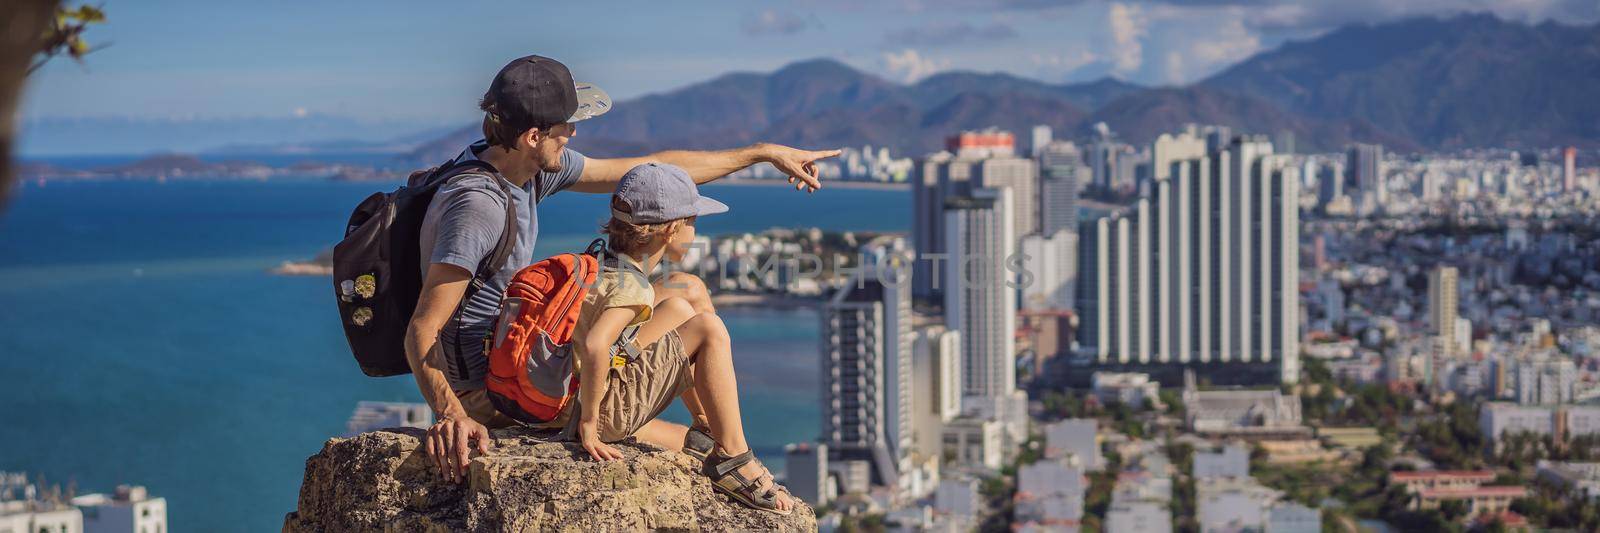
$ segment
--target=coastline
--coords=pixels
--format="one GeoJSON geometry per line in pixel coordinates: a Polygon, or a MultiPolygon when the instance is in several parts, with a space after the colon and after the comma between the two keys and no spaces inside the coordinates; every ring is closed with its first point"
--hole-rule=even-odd
{"type": "MultiPolygon", "coordinates": [[[[910,189],[909,183],[894,183],[863,181],[829,180],[824,177],[824,189],[836,188],[841,189],[878,190],[891,191],[905,191],[910,189]]],[[[706,185],[711,186],[724,185],[741,186],[793,187],[786,180],[774,178],[769,179],[763,178],[759,179],[753,178],[723,178],[706,185]]]]}
{"type": "Polygon", "coordinates": [[[781,294],[735,292],[724,292],[711,295],[712,304],[718,307],[733,308],[751,308],[782,309],[787,310],[820,307],[823,299],[814,297],[801,297],[781,294]]]}

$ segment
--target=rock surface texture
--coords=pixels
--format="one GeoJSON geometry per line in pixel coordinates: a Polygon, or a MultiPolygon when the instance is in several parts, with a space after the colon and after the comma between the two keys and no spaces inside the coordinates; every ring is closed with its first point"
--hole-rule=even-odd
{"type": "Polygon", "coordinates": [[[491,453],[472,458],[467,480],[457,485],[440,479],[422,443],[425,432],[419,429],[393,429],[366,433],[347,439],[330,439],[321,452],[308,459],[297,510],[285,516],[285,532],[356,531],[504,531],[527,532],[558,531],[816,531],[815,512],[800,501],[789,517],[747,508],[714,492],[707,478],[697,473],[694,460],[684,455],[630,442],[617,445],[626,458],[604,463],[591,460],[577,443],[552,442],[523,429],[495,430],[491,453]]]}

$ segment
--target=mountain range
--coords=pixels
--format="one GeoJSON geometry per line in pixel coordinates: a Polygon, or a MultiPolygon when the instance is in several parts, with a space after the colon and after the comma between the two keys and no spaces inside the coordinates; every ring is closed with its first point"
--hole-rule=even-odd
{"type": "MultiPolygon", "coordinates": [[[[1146,87],[1111,78],[1062,85],[1001,73],[943,72],[910,84],[896,83],[827,58],[801,61],[767,73],[737,72],[669,91],[618,102],[612,113],[581,124],[573,146],[593,156],[635,155],[668,148],[714,149],[767,141],[810,147],[884,146],[901,155],[918,155],[939,149],[945,136],[960,130],[995,126],[1015,132],[1023,144],[1032,125],[1054,126],[1057,138],[1079,138],[1103,121],[1124,141],[1142,145],[1187,123],[1227,125],[1238,131],[1274,135],[1293,133],[1299,152],[1337,150],[1351,142],[1377,142],[1396,152],[1493,147],[1523,148],[1600,147],[1600,25],[1526,24],[1478,14],[1346,26],[1308,40],[1287,42],[1186,86],[1146,87]]],[[[201,150],[236,154],[397,153],[396,166],[438,163],[480,135],[476,124],[454,127],[421,120],[368,120],[313,114],[304,117],[163,119],[58,118],[21,121],[23,154],[136,153],[201,150]]]]}
{"type": "MultiPolygon", "coordinates": [[[[619,102],[610,114],[582,123],[572,145],[594,156],[637,154],[667,148],[726,148],[760,140],[812,147],[875,145],[913,156],[938,149],[944,136],[959,130],[995,126],[1013,131],[1022,139],[1033,124],[1053,125],[1059,137],[1075,138],[1103,121],[1125,141],[1143,144],[1186,123],[1228,125],[1239,131],[1267,134],[1293,133],[1299,151],[1338,150],[1349,142],[1378,142],[1397,152],[1492,147],[1600,146],[1600,25],[1522,24],[1482,14],[1348,26],[1255,55],[1204,80],[1183,87],[1144,87],[1109,78],[1087,83],[1053,84],[1000,73],[944,72],[911,84],[898,84],[828,59],[802,61],[769,73],[733,73],[671,91],[619,102]]],[[[409,158],[430,163],[450,156],[478,133],[475,125],[418,148],[409,158]]]]}

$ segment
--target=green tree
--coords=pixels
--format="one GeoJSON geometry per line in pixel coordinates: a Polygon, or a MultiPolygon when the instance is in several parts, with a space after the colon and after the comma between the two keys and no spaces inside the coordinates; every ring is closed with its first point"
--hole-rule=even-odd
{"type": "Polygon", "coordinates": [[[69,9],[64,7],[60,0],[7,0],[0,12],[0,117],[7,117],[0,121],[0,207],[4,206],[15,178],[12,166],[12,151],[15,144],[15,121],[10,118],[17,116],[17,108],[27,76],[51,58],[64,54],[79,59],[93,49],[81,39],[86,27],[104,21],[104,15],[98,7],[85,6],[69,9]]]}

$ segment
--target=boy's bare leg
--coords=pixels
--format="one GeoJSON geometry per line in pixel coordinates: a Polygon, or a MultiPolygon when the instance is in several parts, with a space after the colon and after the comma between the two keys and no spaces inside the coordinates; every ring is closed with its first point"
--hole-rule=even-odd
{"type": "Polygon", "coordinates": [[[689,303],[697,313],[713,313],[717,312],[711,301],[709,290],[703,280],[692,274],[685,272],[674,272],[663,277],[652,284],[657,304],[666,299],[675,297],[683,299],[689,303]]]}
{"type": "MultiPolygon", "coordinates": [[[[639,327],[637,342],[643,347],[654,343],[667,333],[677,328],[695,315],[694,307],[684,298],[670,297],[658,298],[653,308],[651,319],[639,327]]],[[[681,452],[688,427],[657,419],[651,421],[635,432],[633,436],[643,442],[662,448],[681,452]]],[[[685,405],[690,408],[691,413],[696,413],[697,403],[692,405],[686,400],[685,405]]]]}
{"type": "Polygon", "coordinates": [[[659,419],[655,419],[649,422],[633,434],[639,441],[671,451],[681,451],[689,427],[659,419]]]}
{"type": "MultiPolygon", "coordinates": [[[[652,286],[656,299],[655,305],[659,308],[661,303],[672,298],[681,299],[688,303],[694,313],[685,317],[684,322],[695,313],[715,313],[715,309],[711,301],[708,288],[701,278],[686,272],[674,272],[656,281],[652,286]]],[[[705,427],[709,427],[706,411],[693,386],[681,396],[685,407],[691,414],[695,424],[705,427]]],[[[681,321],[671,320],[666,322],[681,324],[681,321]]]]}
{"type": "MultiPolygon", "coordinates": [[[[697,387],[692,385],[689,389],[682,394],[681,398],[686,409],[691,414],[692,420],[692,425],[698,426],[704,428],[710,428],[709,419],[706,410],[697,392],[697,387]]],[[[694,368],[691,364],[691,379],[693,379],[694,368]]]]}
{"type": "MultiPolygon", "coordinates": [[[[717,314],[699,313],[677,329],[693,361],[694,390],[709,419],[712,434],[723,454],[731,456],[750,451],[743,429],[731,349],[731,340],[725,325],[717,314]]],[[[762,474],[762,468],[757,462],[750,462],[738,469],[746,478],[754,479],[762,474]]],[[[792,504],[785,494],[780,493],[776,503],[780,510],[788,510],[792,504]]]]}

